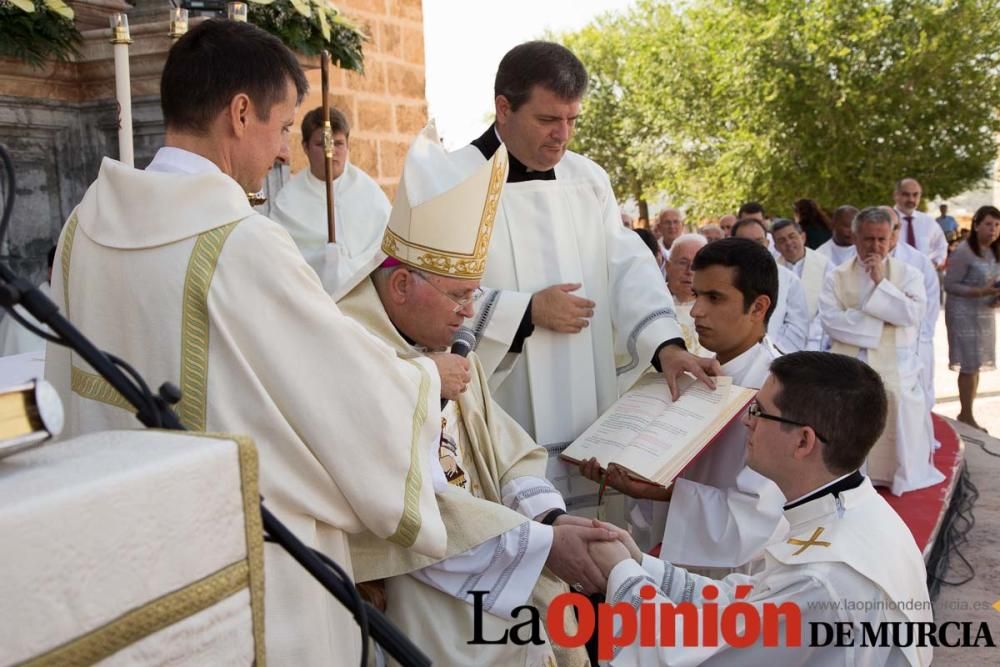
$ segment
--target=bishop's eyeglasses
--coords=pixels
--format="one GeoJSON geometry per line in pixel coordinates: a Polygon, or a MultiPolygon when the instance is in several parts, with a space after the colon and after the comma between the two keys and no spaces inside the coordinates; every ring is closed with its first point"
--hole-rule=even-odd
{"type": "Polygon", "coordinates": [[[747,412],[751,418],[764,419],[795,426],[812,428],[818,439],[824,442],[829,441],[819,433],[812,425],[788,419],[778,416],[769,414],[763,411],[756,399],[751,401],[748,407],[747,412]]]}
{"type": "Polygon", "coordinates": [[[477,286],[467,297],[458,298],[450,294],[433,283],[420,271],[410,270],[410,273],[417,276],[434,289],[452,302],[455,306],[451,312],[458,313],[464,309],[470,304],[479,300],[486,291],[477,286]]]}

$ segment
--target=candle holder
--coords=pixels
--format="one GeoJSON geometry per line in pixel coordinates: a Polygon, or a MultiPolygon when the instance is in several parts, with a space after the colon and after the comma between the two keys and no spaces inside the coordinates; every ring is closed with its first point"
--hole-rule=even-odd
{"type": "Polygon", "coordinates": [[[247,22],[248,18],[248,6],[245,2],[237,1],[227,2],[227,15],[230,20],[242,22],[247,22]]]}
{"type": "Polygon", "coordinates": [[[109,17],[112,34],[111,44],[132,44],[127,17],[124,13],[116,13],[109,17]]]}
{"type": "Polygon", "coordinates": [[[170,12],[170,27],[168,35],[175,40],[184,35],[188,29],[188,10],[180,7],[173,7],[170,12]]]}

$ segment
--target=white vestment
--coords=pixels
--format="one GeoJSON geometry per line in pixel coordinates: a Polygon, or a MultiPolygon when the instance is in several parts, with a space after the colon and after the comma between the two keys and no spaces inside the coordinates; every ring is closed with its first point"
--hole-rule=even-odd
{"type": "Polygon", "coordinates": [[[920,326],[918,348],[922,365],[921,376],[928,412],[933,410],[935,403],[934,374],[934,355],[933,340],[940,309],[940,291],[941,287],[937,272],[930,260],[923,254],[907,244],[900,242],[890,254],[920,271],[927,296],[927,309],[920,326]]]}
{"type": "MultiPolygon", "coordinates": [[[[561,491],[571,511],[596,506],[598,486],[580,475],[576,466],[561,461],[557,455],[599,417],[647,369],[657,348],[665,341],[682,337],[672,302],[654,258],[636,233],[622,226],[619,211],[606,172],[590,160],[569,151],[554,169],[554,180],[507,181],[496,218],[483,285],[494,289],[479,301],[473,324],[479,344],[477,351],[490,379],[494,399],[550,454],[547,477],[561,491]],[[575,334],[561,334],[536,326],[520,355],[508,353],[533,293],[558,283],[583,283],[576,293],[597,303],[588,327],[575,334]]],[[[471,145],[455,152],[477,166],[487,160],[477,146],[471,145]]],[[[512,175],[516,156],[511,155],[512,175]]]]}
{"type": "Polygon", "coordinates": [[[804,291],[809,311],[809,328],[805,350],[823,350],[822,336],[822,326],[818,318],[818,305],[820,296],[826,276],[834,267],[827,256],[806,247],[804,257],[793,264],[781,257],[777,259],[778,265],[793,271],[800,280],[804,291]]]}
{"type": "Polygon", "coordinates": [[[279,191],[273,202],[269,217],[286,228],[307,261],[317,273],[327,291],[335,298],[340,295],[341,289],[352,277],[368,265],[379,249],[391,209],[389,201],[377,183],[363,171],[349,162],[341,176],[334,180],[334,214],[337,243],[329,244],[325,183],[313,175],[308,167],[295,174],[279,191]]]}
{"type": "Polygon", "coordinates": [[[824,255],[830,260],[833,269],[856,256],[856,247],[852,244],[845,246],[837,245],[833,238],[831,238],[816,249],[816,252],[824,255]]]}
{"type": "MultiPolygon", "coordinates": [[[[24,327],[5,311],[0,310],[4,314],[0,324],[0,356],[5,356],[44,351],[47,341],[24,327]]],[[[30,323],[44,331],[51,333],[47,326],[40,322],[19,304],[14,308],[18,314],[30,323]]],[[[44,282],[37,286],[43,294],[51,298],[51,289],[48,282],[44,282]]],[[[0,387],[5,385],[0,379],[0,387]]]]}
{"type": "Polygon", "coordinates": [[[806,348],[809,325],[808,303],[801,282],[793,272],[778,264],[779,290],[775,307],[769,319],[767,333],[770,340],[783,354],[802,350],[806,348]]]}
{"type": "MultiPolygon", "coordinates": [[[[753,587],[745,601],[757,608],[756,619],[766,618],[764,605],[796,604],[801,612],[801,647],[787,647],[784,623],[778,633],[778,647],[764,647],[760,633],[756,644],[736,650],[719,638],[719,646],[682,646],[684,614],[676,614],[676,645],[640,647],[638,641],[618,651],[610,664],[643,667],[666,665],[673,667],[771,665],[807,665],[811,667],[850,667],[884,665],[922,667],[931,663],[933,652],[931,647],[863,645],[860,626],[854,625],[854,647],[810,646],[810,623],[929,623],[933,620],[923,560],[908,528],[866,479],[860,487],[822,496],[784,512],[790,527],[788,540],[783,537],[766,547],[764,569],[755,575],[732,574],[720,581],[698,576],[660,560],[645,555],[641,566],[630,558],[621,562],[610,572],[607,595],[609,603],[623,601],[632,605],[692,602],[699,610],[697,628],[716,627],[726,604],[737,599],[737,586],[746,585],[753,587]],[[710,617],[702,611],[704,588],[710,583],[718,589],[716,616],[710,617]],[[639,597],[643,586],[654,586],[658,594],[648,602],[639,597]]],[[[656,634],[655,644],[669,643],[660,639],[659,609],[653,627],[638,630],[656,634]]],[[[737,633],[744,636],[745,620],[737,614],[737,633]]],[[[620,633],[620,619],[616,619],[615,635],[620,633]]]]}
{"type": "MultiPolygon", "coordinates": [[[[947,258],[948,243],[940,226],[934,218],[928,214],[920,211],[914,210],[912,214],[912,221],[914,233],[914,239],[916,243],[915,249],[925,255],[936,266],[941,265],[947,258]]],[[[894,209],[900,221],[899,244],[907,243],[907,230],[909,224],[904,214],[898,207],[894,209]]]]}
{"type": "Polygon", "coordinates": [[[919,331],[926,308],[926,292],[921,274],[909,265],[890,257],[883,264],[883,278],[876,287],[858,259],[839,266],[828,276],[820,302],[820,315],[826,333],[832,341],[831,351],[854,356],[872,366],[882,377],[889,395],[889,414],[885,430],[869,455],[868,470],[873,483],[890,486],[894,495],[940,483],[944,478],[932,463],[933,431],[921,381],[921,365],[918,349],[919,331]]]}
{"type": "MultiPolygon", "coordinates": [[[[108,159],[61,233],[52,283],[55,300],[65,314],[97,346],[129,361],[154,387],[168,380],[180,385],[182,400],[174,409],[190,430],[246,434],[254,440],[260,459],[260,490],[270,510],[309,546],[324,553],[352,574],[347,534],[368,530],[403,547],[440,558],[447,538],[434,493],[429,457],[437,449],[440,430],[439,379],[432,361],[402,358],[339,311],[284,229],[252,210],[242,187],[205,158],[174,148],[163,148],[144,172],[108,159]]],[[[356,664],[360,655],[359,633],[349,613],[279,547],[265,545],[266,640],[271,665],[356,664]]],[[[100,430],[138,428],[129,404],[81,359],[61,346],[48,346],[46,372],[66,406],[66,437],[100,430]]]]}

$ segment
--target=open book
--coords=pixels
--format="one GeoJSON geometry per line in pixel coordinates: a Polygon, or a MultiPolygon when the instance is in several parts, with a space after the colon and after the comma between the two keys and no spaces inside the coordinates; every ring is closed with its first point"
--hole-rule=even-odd
{"type": "Polygon", "coordinates": [[[682,396],[672,403],[664,377],[659,373],[647,373],[640,380],[561,454],[562,458],[575,463],[595,457],[604,470],[613,462],[626,469],[632,477],[666,487],[733,419],[738,418],[757,392],[733,384],[730,377],[716,377],[717,388],[713,391],[686,374],[678,381],[682,396]]]}

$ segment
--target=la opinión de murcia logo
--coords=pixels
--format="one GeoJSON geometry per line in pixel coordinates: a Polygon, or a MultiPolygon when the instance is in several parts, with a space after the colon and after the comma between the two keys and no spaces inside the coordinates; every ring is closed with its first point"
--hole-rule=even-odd
{"type": "MultiPolygon", "coordinates": [[[[554,645],[570,648],[580,647],[597,634],[599,660],[612,660],[617,649],[637,643],[643,647],[663,646],[714,647],[724,644],[738,649],[756,645],[767,647],[800,647],[803,640],[801,608],[797,602],[753,603],[747,601],[752,590],[750,585],[736,586],[734,600],[720,606],[717,602],[719,588],[709,584],[702,589],[702,603],[651,603],[658,591],[651,585],[641,587],[637,606],[632,602],[602,603],[595,605],[580,593],[563,593],[553,598],[544,620],[547,637],[554,645]],[[565,613],[568,608],[575,609],[578,626],[572,635],[564,625],[565,613]]],[[[997,647],[987,622],[951,622],[941,623],[897,622],[867,623],[809,621],[809,646],[911,647],[997,647]]],[[[484,637],[483,629],[484,600],[490,591],[469,591],[473,598],[474,616],[473,638],[466,643],[473,645],[502,644],[543,644],[541,612],[531,604],[512,609],[513,620],[519,621],[498,637],[484,637]]]]}

